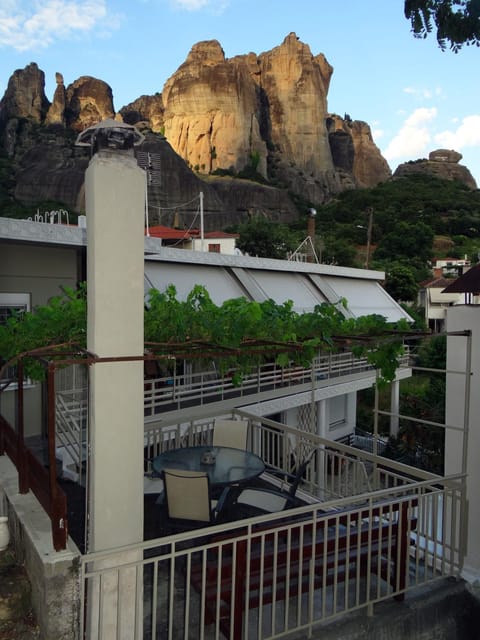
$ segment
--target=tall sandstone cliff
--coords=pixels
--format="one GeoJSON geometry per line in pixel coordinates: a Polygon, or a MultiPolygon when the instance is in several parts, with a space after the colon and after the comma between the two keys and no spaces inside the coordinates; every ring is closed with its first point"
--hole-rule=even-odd
{"type": "MultiPolygon", "coordinates": [[[[176,152],[196,171],[207,174],[219,169],[237,172],[252,166],[266,179],[285,184],[294,192],[313,202],[322,203],[331,195],[347,188],[373,186],[391,177],[390,169],[373,142],[369,128],[365,123],[355,123],[345,130],[349,140],[349,168],[335,164],[327,122],[328,117],[327,96],[333,69],[323,54],[313,56],[310,49],[291,32],[280,46],[259,55],[253,53],[226,59],[220,44],[216,40],[197,43],[191,50],[186,60],[166,82],[161,96],[149,97],[143,96],[120,111],[126,122],[146,121],[152,129],[163,133],[176,152]]],[[[337,126],[341,119],[335,115],[337,126]]]]}
{"type": "Polygon", "coordinates": [[[62,73],[56,73],[56,90],[51,103],[44,94],[45,74],[33,63],[13,73],[0,104],[0,143],[16,167],[14,196],[25,204],[47,199],[61,201],[74,210],[82,209],[83,177],[89,154],[73,145],[76,133],[106,118],[122,119],[152,132],[148,137],[148,153],[158,156],[156,162],[162,174],[161,185],[152,184],[149,199],[158,215],[151,220],[168,224],[166,210],[204,190],[209,226],[232,224],[255,212],[280,221],[293,220],[299,213],[289,194],[294,193],[298,203],[321,204],[343,189],[372,186],[391,177],[390,169],[373,142],[368,124],[328,114],[327,95],[333,69],[323,55],[312,55],[310,48],[291,32],[280,46],[261,54],[250,53],[227,59],[218,41],[201,42],[193,46],[186,60],[166,82],[161,93],[140,97],[115,114],[112,89],[102,80],[85,75],[65,87],[62,73]],[[238,173],[263,177],[264,184],[236,178],[238,173]]]}

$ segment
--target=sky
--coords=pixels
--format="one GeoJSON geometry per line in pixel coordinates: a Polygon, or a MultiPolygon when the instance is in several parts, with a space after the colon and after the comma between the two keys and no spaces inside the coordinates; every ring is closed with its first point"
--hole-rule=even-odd
{"type": "Polygon", "coordinates": [[[371,128],[373,137],[393,172],[401,162],[428,157],[429,152],[439,148],[453,149],[464,155],[460,163],[468,167],[480,188],[480,47],[465,47],[457,54],[439,49],[434,34],[425,39],[414,38],[409,21],[404,17],[402,0],[298,0],[0,0],[0,97],[4,92],[13,72],[35,61],[45,73],[47,97],[51,102],[55,88],[55,73],[60,71],[67,86],[84,74],[98,78],[111,85],[116,111],[143,94],[151,95],[162,91],[165,82],[185,60],[193,44],[205,40],[219,40],[227,58],[251,52],[259,54],[278,46],[291,31],[310,47],[313,56],[322,52],[334,69],[327,100],[329,112],[367,122],[371,128]]]}

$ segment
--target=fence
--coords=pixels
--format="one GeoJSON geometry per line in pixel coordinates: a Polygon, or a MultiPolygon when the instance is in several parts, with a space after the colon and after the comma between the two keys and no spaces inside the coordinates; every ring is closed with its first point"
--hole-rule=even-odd
{"type": "MultiPolygon", "coordinates": [[[[390,598],[401,599],[407,591],[447,575],[458,575],[462,563],[460,519],[463,496],[463,477],[442,478],[282,424],[235,410],[235,417],[249,421],[249,447],[275,468],[288,471],[311,450],[315,451],[298,492],[306,504],[295,509],[182,533],[108,553],[89,554],[82,559],[83,604],[87,607],[83,630],[89,638],[133,637],[172,639],[192,637],[201,639],[266,640],[313,628],[317,624],[390,598]],[[90,607],[87,594],[95,594],[90,607]]],[[[153,455],[177,446],[211,443],[214,420],[201,420],[145,431],[153,455]]]]}
{"type": "Polygon", "coordinates": [[[109,553],[92,554],[82,558],[82,597],[87,609],[81,632],[93,639],[116,637],[178,639],[191,637],[208,640],[229,639],[268,640],[301,631],[309,632],[319,623],[391,598],[401,599],[407,591],[447,575],[457,575],[460,564],[458,519],[450,516],[460,513],[461,479],[446,478],[439,482],[414,482],[351,498],[320,502],[288,511],[180,534],[109,553]],[[129,616],[121,616],[118,608],[123,594],[123,605],[129,616]],[[88,593],[97,594],[89,607],[88,593]]]}

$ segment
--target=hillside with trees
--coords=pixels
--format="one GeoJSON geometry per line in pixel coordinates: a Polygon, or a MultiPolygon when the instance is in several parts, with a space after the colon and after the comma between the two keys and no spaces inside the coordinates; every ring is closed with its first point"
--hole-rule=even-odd
{"type": "MultiPolygon", "coordinates": [[[[406,301],[415,299],[418,282],[431,276],[431,258],[460,258],[466,255],[474,263],[478,262],[480,249],[480,190],[471,190],[462,183],[420,174],[392,179],[373,188],[344,191],[326,205],[317,207],[315,249],[322,263],[362,268],[367,267],[386,271],[387,279],[386,286],[395,298],[406,301]]],[[[277,257],[278,246],[283,243],[291,252],[305,238],[307,226],[307,208],[305,204],[305,213],[295,224],[281,226],[255,220],[231,229],[240,232],[239,246],[253,255],[277,257]],[[265,242],[271,224],[271,244],[265,242]],[[262,232],[255,243],[255,232],[259,226],[262,232]]]]}

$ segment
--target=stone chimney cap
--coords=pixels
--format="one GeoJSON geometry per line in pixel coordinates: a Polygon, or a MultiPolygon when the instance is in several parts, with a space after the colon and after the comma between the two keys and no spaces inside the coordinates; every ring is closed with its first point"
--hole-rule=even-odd
{"type": "Polygon", "coordinates": [[[109,118],[97,124],[87,128],[78,135],[75,144],[78,146],[87,146],[92,148],[95,152],[102,148],[122,150],[130,149],[134,146],[141,144],[145,138],[134,126],[109,118]]]}

